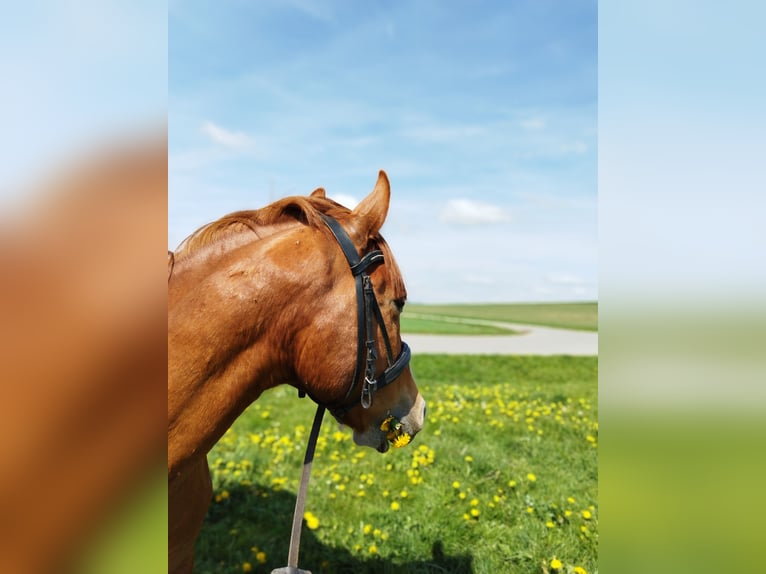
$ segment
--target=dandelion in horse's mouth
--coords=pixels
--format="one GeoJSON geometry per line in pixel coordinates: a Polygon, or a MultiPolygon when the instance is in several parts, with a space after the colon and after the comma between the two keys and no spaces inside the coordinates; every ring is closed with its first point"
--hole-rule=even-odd
{"type": "Polygon", "coordinates": [[[392,415],[390,415],[380,424],[380,430],[386,433],[387,440],[396,448],[400,448],[406,446],[411,441],[411,437],[408,433],[404,431],[402,423],[392,415]]]}
{"type": "Polygon", "coordinates": [[[405,433],[400,435],[393,439],[392,444],[394,448],[401,448],[407,445],[411,440],[410,435],[405,433]]]}

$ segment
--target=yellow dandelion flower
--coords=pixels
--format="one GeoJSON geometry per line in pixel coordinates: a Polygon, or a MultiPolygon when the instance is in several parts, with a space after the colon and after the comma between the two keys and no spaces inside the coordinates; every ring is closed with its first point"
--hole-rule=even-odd
{"type": "Polygon", "coordinates": [[[314,530],[319,527],[319,520],[314,514],[309,511],[304,513],[304,517],[306,524],[309,529],[314,530]]]}
{"type": "Polygon", "coordinates": [[[590,511],[586,510],[583,511],[582,512],[582,516],[585,520],[589,520],[593,517],[590,511]]]}
{"type": "Polygon", "coordinates": [[[527,507],[526,510],[526,512],[530,514],[534,512],[534,508],[532,507],[527,507]]]}
{"type": "Polygon", "coordinates": [[[469,455],[468,455],[463,459],[467,462],[473,462],[473,457],[469,455]]]}
{"type": "Polygon", "coordinates": [[[248,572],[252,571],[252,565],[248,562],[244,562],[242,565],[242,571],[244,572],[248,572]]]}
{"type": "Polygon", "coordinates": [[[587,574],[587,572],[584,568],[579,566],[575,566],[573,569],[573,574],[587,574]]]}
{"type": "Polygon", "coordinates": [[[391,510],[393,511],[397,511],[400,509],[400,505],[397,501],[393,501],[390,506],[391,510]]]}
{"type": "Polygon", "coordinates": [[[466,497],[466,493],[461,491],[459,494],[459,498],[461,499],[465,499],[466,497]]]}
{"type": "Polygon", "coordinates": [[[475,498],[470,501],[471,506],[478,506],[479,504],[479,500],[475,498]]]}
{"type": "Polygon", "coordinates": [[[405,446],[410,443],[411,439],[410,435],[406,433],[399,435],[394,438],[392,444],[394,448],[401,448],[405,446]]]}
{"type": "Polygon", "coordinates": [[[550,529],[554,528],[555,526],[555,524],[551,521],[547,521],[546,523],[546,527],[550,529]]]}
{"type": "Polygon", "coordinates": [[[460,483],[461,482],[455,481],[452,483],[452,487],[455,489],[459,489],[461,485],[460,483]]]}
{"type": "Polygon", "coordinates": [[[515,488],[517,483],[516,482],[515,480],[511,480],[508,482],[508,486],[511,488],[515,488]]]}
{"type": "Polygon", "coordinates": [[[550,566],[551,570],[556,571],[560,570],[563,566],[562,562],[558,559],[557,558],[553,558],[550,562],[550,566]]]}
{"type": "Polygon", "coordinates": [[[373,555],[378,553],[378,549],[377,548],[374,544],[370,546],[368,550],[370,554],[374,554],[373,555]]]}
{"type": "Polygon", "coordinates": [[[537,479],[536,475],[532,473],[528,473],[527,476],[528,481],[533,482],[535,482],[537,479]]]}
{"type": "Polygon", "coordinates": [[[372,527],[370,524],[366,524],[363,528],[363,533],[366,535],[370,534],[372,531],[372,527]]]}
{"type": "Polygon", "coordinates": [[[408,496],[408,492],[406,490],[402,490],[400,493],[400,497],[403,498],[407,498],[408,496]]]}
{"type": "Polygon", "coordinates": [[[569,504],[573,504],[577,501],[576,500],[575,498],[570,496],[570,497],[567,498],[567,502],[571,503],[569,504]]]}
{"type": "Polygon", "coordinates": [[[470,511],[471,516],[475,518],[478,518],[480,514],[480,513],[479,509],[475,508],[472,508],[470,511]]]}

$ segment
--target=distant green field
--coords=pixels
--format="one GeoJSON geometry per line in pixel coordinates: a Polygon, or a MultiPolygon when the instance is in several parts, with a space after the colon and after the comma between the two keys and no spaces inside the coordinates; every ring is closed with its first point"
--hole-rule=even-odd
{"type": "Polygon", "coordinates": [[[445,321],[439,318],[418,315],[414,313],[404,313],[401,319],[401,331],[407,333],[449,335],[511,335],[516,334],[516,331],[491,325],[478,324],[467,322],[463,319],[445,321]]]}
{"type": "Polygon", "coordinates": [[[579,330],[598,331],[598,302],[579,303],[505,304],[459,304],[437,305],[408,303],[403,314],[403,320],[407,317],[408,313],[420,315],[440,315],[448,317],[478,319],[555,327],[579,330]]]}

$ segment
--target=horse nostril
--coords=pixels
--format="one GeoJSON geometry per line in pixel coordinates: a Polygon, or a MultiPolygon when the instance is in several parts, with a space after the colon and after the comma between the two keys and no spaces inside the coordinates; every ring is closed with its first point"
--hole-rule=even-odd
{"type": "Polygon", "coordinates": [[[427,407],[424,403],[423,410],[423,417],[425,420],[427,409],[427,407]]]}

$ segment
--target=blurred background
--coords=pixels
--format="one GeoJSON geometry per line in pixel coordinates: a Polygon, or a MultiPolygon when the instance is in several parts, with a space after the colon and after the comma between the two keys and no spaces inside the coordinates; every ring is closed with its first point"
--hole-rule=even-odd
{"type": "Polygon", "coordinates": [[[758,519],[766,505],[760,484],[764,469],[766,350],[766,274],[763,219],[766,176],[763,165],[766,81],[756,71],[764,43],[756,23],[766,15],[762,5],[746,2],[724,6],[711,3],[670,2],[614,3],[599,3],[599,385],[601,434],[599,468],[601,527],[600,567],[605,572],[702,572],[743,571],[761,566],[758,519]]]}
{"type": "Polygon", "coordinates": [[[167,226],[167,6],[163,3],[140,1],[33,2],[4,5],[0,26],[0,50],[3,76],[0,98],[0,362],[0,571],[11,573],[58,572],[161,572],[166,570],[166,485],[163,461],[166,457],[166,267],[164,250],[167,226]]]}

